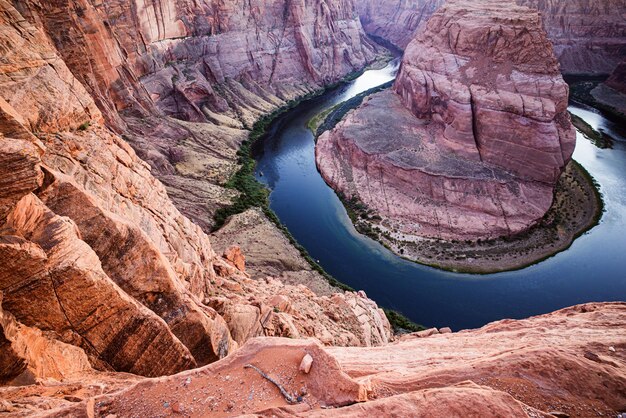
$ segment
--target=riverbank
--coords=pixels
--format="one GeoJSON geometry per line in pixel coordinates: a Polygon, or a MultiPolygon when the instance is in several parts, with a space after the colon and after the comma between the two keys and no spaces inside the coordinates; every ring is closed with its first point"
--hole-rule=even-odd
{"type": "MultiPolygon", "coordinates": [[[[226,226],[228,222],[237,218],[236,222],[244,222],[257,209],[261,211],[266,219],[285,237],[291,250],[293,247],[299,255],[311,268],[310,274],[306,274],[306,284],[314,288],[325,288],[325,285],[315,284],[316,279],[311,274],[318,274],[333,288],[344,291],[354,291],[354,289],[339,281],[329,274],[312,258],[304,247],[300,245],[269,207],[269,197],[270,191],[255,178],[256,162],[253,157],[253,146],[265,137],[273,123],[281,116],[305,102],[318,98],[344,84],[356,79],[366,71],[372,69],[379,69],[388,64],[393,55],[384,55],[361,70],[350,74],[337,82],[293,100],[269,114],[262,117],[254,124],[247,138],[242,144],[237,154],[240,168],[231,176],[225,187],[238,193],[232,204],[215,212],[213,234],[214,238],[220,235],[222,228],[226,226]]],[[[384,309],[387,316],[396,333],[421,331],[424,327],[413,322],[399,312],[392,310],[384,309]]],[[[283,249],[285,243],[277,239],[283,249]]],[[[288,257],[291,263],[297,257],[288,257]]]]}
{"type": "Polygon", "coordinates": [[[581,76],[575,77],[571,76],[565,78],[570,87],[570,98],[575,101],[588,105],[601,111],[610,119],[618,123],[626,123],[626,114],[623,109],[626,109],[626,97],[625,97],[604,84],[606,77],[601,77],[591,76],[587,77],[581,76]]]}
{"type": "Polygon", "coordinates": [[[514,236],[495,239],[472,241],[446,241],[407,236],[396,232],[388,228],[388,222],[370,211],[358,201],[341,199],[345,206],[358,231],[376,240],[398,255],[410,261],[449,271],[476,274],[487,274],[521,269],[545,260],[570,247],[575,239],[597,225],[601,217],[603,209],[602,198],[592,177],[579,163],[572,161],[567,167],[556,187],[554,203],[543,219],[528,231],[514,236]]]}

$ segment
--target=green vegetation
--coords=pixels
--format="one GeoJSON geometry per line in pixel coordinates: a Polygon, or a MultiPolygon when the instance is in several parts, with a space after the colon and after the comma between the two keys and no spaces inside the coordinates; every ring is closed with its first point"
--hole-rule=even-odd
{"type": "Polygon", "coordinates": [[[573,125],[582,133],[584,137],[591,141],[596,147],[603,149],[612,148],[613,146],[613,141],[611,137],[607,135],[602,132],[599,132],[581,118],[574,114],[570,113],[573,125]]]}
{"type": "Polygon", "coordinates": [[[421,331],[427,329],[421,325],[415,323],[410,320],[400,313],[396,311],[383,308],[383,312],[384,311],[396,334],[402,334],[421,331]]]}
{"type": "MultiPolygon", "coordinates": [[[[317,97],[347,81],[351,81],[359,77],[363,72],[363,70],[348,75],[342,80],[319,91],[310,93],[289,102],[284,106],[260,118],[251,129],[247,139],[241,146],[237,154],[240,168],[229,180],[224,187],[236,190],[240,193],[230,206],[219,209],[214,216],[214,230],[221,228],[229,217],[244,212],[249,209],[256,207],[260,208],[268,219],[278,228],[312,268],[328,281],[330,285],[344,291],[355,291],[349,286],[340,282],[328,273],[310,256],[305,248],[297,242],[288,230],[280,221],[276,214],[269,208],[269,190],[262,184],[256,180],[255,175],[256,162],[252,155],[252,147],[255,142],[263,138],[271,124],[278,116],[292,109],[304,101],[317,97]]],[[[397,332],[412,332],[425,329],[414,323],[400,313],[392,310],[385,310],[391,324],[397,332]]]]}
{"type": "Polygon", "coordinates": [[[315,132],[316,137],[326,131],[331,130],[343,119],[348,112],[360,106],[366,97],[375,93],[382,91],[391,87],[394,81],[392,81],[366,91],[344,102],[339,104],[332,108],[327,110],[328,111],[327,115],[321,114],[316,115],[315,119],[324,120],[320,124],[319,121],[313,122],[313,120],[308,123],[309,129],[314,122],[318,126],[315,132]]]}
{"type": "Polygon", "coordinates": [[[336,105],[327,109],[313,117],[307,124],[307,128],[315,135],[317,135],[318,129],[323,123],[326,119],[330,112],[334,110],[338,105],[336,105]]]}
{"type": "Polygon", "coordinates": [[[348,199],[345,195],[340,192],[336,193],[345,208],[350,219],[358,232],[382,243],[380,236],[383,232],[376,226],[373,227],[369,221],[379,221],[381,220],[380,216],[376,214],[355,196],[348,199]]]}
{"type": "Polygon", "coordinates": [[[80,125],[78,128],[79,131],[84,131],[88,129],[90,127],[91,123],[92,122],[88,121],[80,125]]]}

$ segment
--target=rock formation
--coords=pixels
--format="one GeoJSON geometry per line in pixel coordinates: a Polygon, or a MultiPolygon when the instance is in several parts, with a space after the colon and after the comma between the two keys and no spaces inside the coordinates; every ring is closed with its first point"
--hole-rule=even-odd
{"type": "Polygon", "coordinates": [[[357,7],[363,28],[368,34],[386,41],[398,48],[404,50],[414,38],[416,31],[424,25],[436,10],[444,4],[446,0],[390,0],[382,2],[374,0],[357,0],[357,7]]]}
{"type": "Polygon", "coordinates": [[[620,63],[616,68],[605,84],[611,88],[621,93],[626,95],[626,60],[620,63]]]}
{"type": "MultiPolygon", "coordinates": [[[[549,38],[553,42],[556,54],[560,62],[562,72],[569,74],[609,74],[626,54],[626,25],[624,17],[626,10],[626,2],[622,0],[607,0],[603,1],[583,0],[516,0],[517,4],[538,9],[549,38]]],[[[357,4],[364,28],[370,34],[381,37],[402,49],[406,48],[413,38],[415,33],[445,0],[400,0],[381,2],[373,0],[359,0],[357,4]]]]}
{"type": "MultiPolygon", "coordinates": [[[[87,2],[64,4],[0,1],[0,36],[2,40],[0,66],[0,289],[2,300],[2,363],[8,365],[0,378],[4,381],[20,380],[27,373],[31,381],[68,375],[87,364],[97,370],[122,371],[148,376],[169,374],[222,359],[248,339],[259,335],[303,337],[316,336],[328,344],[377,345],[391,340],[390,324],[381,310],[361,293],[330,294],[320,297],[304,288],[261,276],[251,278],[245,271],[244,259],[235,248],[223,257],[214,251],[207,235],[174,207],[163,185],[152,176],[150,166],[140,159],[123,138],[108,127],[126,132],[126,116],[133,113],[135,123],[150,123],[162,111],[138,79],[139,70],[159,63],[156,55],[146,55],[146,42],[168,56],[174,56],[165,46],[183,54],[178,37],[185,35],[181,5],[167,4],[170,21],[150,24],[152,5],[139,11],[121,4],[87,2]],[[133,46],[122,42],[131,31],[140,44],[133,46]],[[107,8],[108,20],[96,13],[98,8],[107,8]],[[112,35],[114,23],[127,26],[112,35]],[[116,67],[106,60],[124,59],[116,67]],[[76,367],[62,371],[72,361],[76,367]],[[124,15],[133,12],[143,19],[124,15]]],[[[328,40],[327,47],[344,51],[345,43],[359,39],[341,37],[341,41],[328,40]]],[[[334,62],[338,73],[348,70],[347,53],[334,62]]],[[[286,72],[277,63],[276,81],[286,72]]],[[[320,20],[329,10],[320,2],[320,20]]],[[[325,61],[314,54],[317,69],[325,61]]],[[[294,6],[294,20],[302,10],[294,6]]],[[[195,55],[194,62],[209,58],[195,55]]]]}
{"type": "Polygon", "coordinates": [[[268,338],[253,339],[234,355],[204,368],[158,379],[127,383],[127,389],[117,392],[104,388],[104,394],[82,394],[82,402],[73,404],[63,399],[65,391],[79,392],[76,401],[81,401],[80,387],[89,388],[89,381],[55,386],[56,393],[46,393],[46,385],[38,387],[43,396],[35,398],[24,388],[0,388],[0,394],[8,403],[5,408],[19,412],[25,405],[42,410],[47,405],[63,405],[59,409],[47,412],[45,416],[149,416],[176,414],[191,416],[274,416],[351,417],[387,415],[437,417],[447,416],[514,417],[568,416],[572,417],[615,416],[626,407],[626,305],[622,303],[581,305],[553,313],[520,321],[506,320],[493,323],[477,330],[449,334],[431,330],[427,333],[411,334],[388,346],[372,348],[323,348],[315,341],[268,338]],[[282,386],[289,397],[301,396],[301,402],[291,406],[277,387],[245,365],[253,365],[282,386]],[[298,370],[305,356],[313,358],[309,373],[298,370]]]}
{"type": "Polygon", "coordinates": [[[328,183],[349,198],[357,198],[382,217],[392,230],[411,235],[449,240],[487,238],[517,234],[531,227],[546,213],[552,202],[554,186],[574,150],[575,134],[567,113],[568,88],[559,73],[556,59],[541,27],[538,12],[509,3],[488,1],[474,2],[450,1],[432,16],[426,27],[408,47],[394,89],[374,95],[336,127],[319,138],[316,154],[317,165],[328,183]]]}
{"type": "Polygon", "coordinates": [[[363,32],[352,0],[301,2],[271,0],[254,3],[244,2],[165,0],[137,3],[127,0],[100,2],[85,0],[63,2],[45,1],[14,1],[16,12],[47,35],[72,73],[91,95],[107,122],[133,146],[141,158],[152,166],[153,172],[166,186],[178,208],[206,231],[210,231],[215,210],[231,203],[234,193],[221,187],[236,169],[237,151],[256,119],[297,98],[360,69],[375,57],[375,49],[363,32]]]}
{"type": "Polygon", "coordinates": [[[626,120],[626,61],[622,61],[616,68],[609,78],[603,83],[599,84],[580,99],[590,104],[600,108],[617,119],[622,121],[626,120]]]}

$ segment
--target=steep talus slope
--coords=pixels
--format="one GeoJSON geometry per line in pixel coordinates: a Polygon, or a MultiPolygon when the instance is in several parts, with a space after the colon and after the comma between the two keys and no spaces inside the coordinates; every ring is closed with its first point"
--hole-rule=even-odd
{"type": "MultiPolygon", "coordinates": [[[[177,413],[192,417],[241,415],[267,417],[311,416],[315,417],[385,415],[432,417],[457,416],[551,417],[558,412],[571,417],[614,416],[626,408],[626,305],[622,303],[603,304],[597,303],[578,306],[521,321],[507,320],[492,323],[480,329],[453,333],[439,333],[435,330],[405,336],[399,341],[384,347],[366,348],[323,348],[315,341],[261,338],[250,341],[236,354],[202,369],[184,372],[175,376],[142,381],[120,392],[103,395],[76,405],[49,412],[45,416],[139,416],[152,416],[177,413]],[[296,404],[291,405],[275,386],[246,365],[252,365],[279,383],[296,404]],[[307,354],[313,360],[308,372],[300,365],[307,354]]],[[[17,401],[24,395],[18,388],[1,392],[9,399],[17,401]]],[[[43,401],[55,402],[51,395],[43,401]]]]}
{"type": "MultiPolygon", "coordinates": [[[[517,4],[538,9],[541,13],[543,24],[553,44],[563,72],[569,74],[610,74],[626,53],[626,0],[517,0],[517,4]]],[[[357,6],[366,31],[371,34],[382,37],[402,49],[406,48],[413,38],[415,31],[419,30],[436,9],[446,2],[442,0],[403,0],[380,2],[372,0],[358,0],[357,6]]]]}
{"type": "Polygon", "coordinates": [[[10,336],[5,329],[2,344],[10,354],[2,381],[9,382],[27,373],[30,382],[48,377],[34,357],[24,353],[23,345],[32,329],[41,331],[41,354],[53,364],[66,364],[73,358],[88,358],[91,367],[101,370],[125,371],[148,376],[168,374],[221,359],[250,338],[261,335],[277,335],[297,337],[316,336],[328,344],[366,345],[386,343],[391,337],[390,326],[383,312],[362,294],[341,293],[320,297],[301,286],[286,286],[274,278],[250,277],[232,248],[225,258],[216,254],[202,229],[183,216],[170,200],[163,185],[151,175],[150,165],[139,159],[128,143],[104,124],[110,117],[103,117],[92,98],[93,86],[84,87],[67,67],[52,41],[34,24],[28,21],[9,1],[1,1],[0,25],[2,56],[0,60],[0,224],[0,286],[3,314],[12,326],[10,336]],[[59,350],[66,343],[77,349],[59,350]]]}
{"type": "Polygon", "coordinates": [[[491,238],[525,231],[543,217],[552,204],[554,186],[571,157],[575,142],[575,134],[567,113],[568,88],[559,73],[557,61],[541,27],[538,12],[509,3],[488,1],[474,2],[450,1],[435,13],[407,49],[393,90],[375,94],[330,132],[323,134],[318,141],[316,159],[322,175],[331,186],[349,198],[356,198],[385,220],[384,225],[403,234],[450,240],[491,238]]]}

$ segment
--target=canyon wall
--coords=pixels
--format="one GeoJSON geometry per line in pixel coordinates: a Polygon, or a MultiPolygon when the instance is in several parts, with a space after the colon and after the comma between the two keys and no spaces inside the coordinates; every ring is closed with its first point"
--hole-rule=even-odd
{"type": "Polygon", "coordinates": [[[424,25],[436,10],[444,4],[446,0],[388,0],[383,2],[372,0],[357,0],[357,6],[360,18],[364,29],[369,35],[386,40],[398,48],[404,50],[413,39],[417,30],[424,25]]]}
{"type": "MultiPolygon", "coordinates": [[[[561,65],[562,72],[568,74],[610,74],[626,53],[626,0],[620,0],[517,0],[517,4],[538,9],[541,14],[544,27],[554,45],[555,51],[561,65]]],[[[445,0],[398,0],[381,3],[373,0],[360,0],[357,4],[363,25],[367,32],[385,39],[402,49],[406,48],[416,32],[438,7],[443,4],[445,0]]]]}
{"type": "Polygon", "coordinates": [[[554,187],[574,151],[575,133],[567,114],[568,89],[559,72],[559,66],[536,11],[509,3],[490,1],[472,2],[450,1],[432,16],[425,27],[408,46],[393,90],[373,95],[334,129],[320,136],[316,152],[316,161],[323,176],[331,186],[349,198],[357,198],[382,218],[381,224],[393,231],[415,236],[450,240],[490,238],[513,235],[526,230],[539,221],[551,206],[554,187]]]}
{"type": "Polygon", "coordinates": [[[229,204],[236,195],[233,191],[221,187],[237,169],[237,152],[256,119],[289,102],[360,69],[375,57],[376,49],[363,32],[352,0],[333,1],[319,0],[313,2],[280,0],[245,2],[166,0],[147,2],[131,0],[108,1],[76,0],[66,2],[40,1],[13,1],[14,8],[28,21],[47,35],[71,72],[93,98],[109,127],[122,134],[142,159],[151,165],[153,172],[165,185],[178,208],[206,231],[212,228],[214,211],[229,204]]]}
{"type": "MultiPolygon", "coordinates": [[[[134,83],[138,95],[118,78],[106,84],[107,67],[100,61],[82,62],[100,50],[96,39],[88,49],[74,49],[84,36],[110,36],[113,23],[130,25],[141,33],[138,46],[124,45],[121,32],[110,39],[124,58],[145,47],[144,42],[183,33],[182,20],[147,22],[116,15],[112,2],[94,4],[111,10],[99,27],[91,24],[98,21],[86,4],[64,3],[63,7],[74,7],[72,14],[48,4],[0,1],[0,33],[2,54],[0,60],[0,286],[2,311],[3,382],[34,381],[54,376],[45,372],[71,363],[100,370],[129,372],[147,376],[169,374],[224,358],[251,337],[262,335],[299,337],[316,336],[327,344],[366,345],[386,343],[392,337],[389,324],[383,312],[362,293],[336,293],[320,296],[297,284],[289,286],[270,276],[252,277],[245,272],[244,257],[238,248],[231,248],[222,255],[216,254],[205,232],[175,208],[163,185],[152,174],[151,169],[113,128],[121,129],[114,119],[125,121],[127,111],[144,112],[149,106],[138,108],[146,85],[134,83]],[[82,25],[83,35],[73,27],[48,27],[55,16],[62,21],[69,19],[82,25]],[[24,349],[24,341],[32,341],[39,353],[35,357],[24,349]],[[38,363],[37,357],[50,358],[47,368],[38,363]]],[[[116,74],[135,75],[146,63],[136,57],[111,71],[116,74]],[[138,68],[126,67],[133,61],[138,68]]],[[[117,55],[110,51],[98,57],[103,60],[114,59],[117,55]]],[[[124,13],[136,10],[132,7],[121,7],[124,13]]],[[[320,17],[327,10],[320,2],[320,17]]]]}
{"type": "Polygon", "coordinates": [[[605,84],[615,90],[623,94],[626,94],[626,60],[620,63],[616,68],[609,78],[606,80],[605,84]]]}

